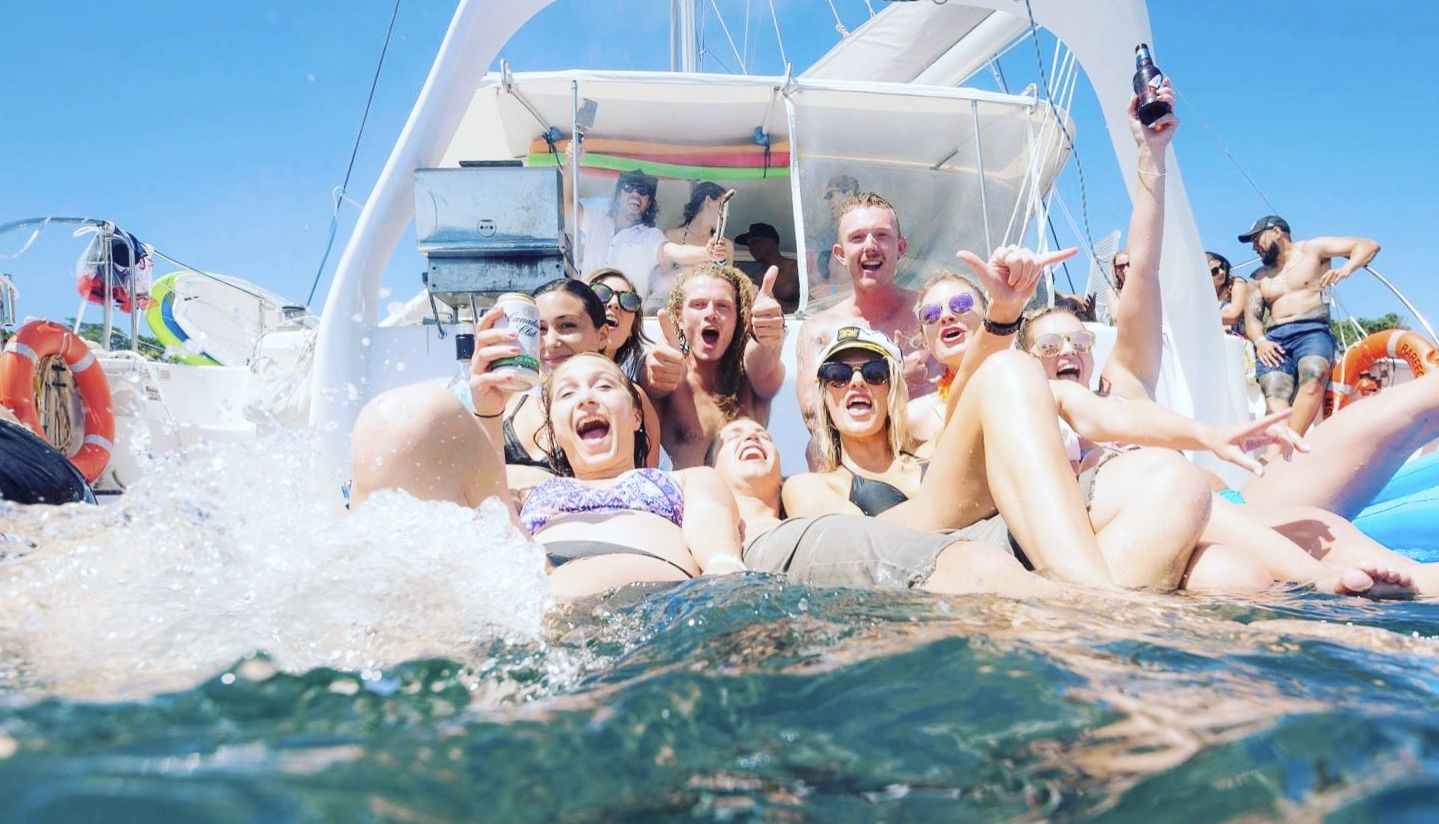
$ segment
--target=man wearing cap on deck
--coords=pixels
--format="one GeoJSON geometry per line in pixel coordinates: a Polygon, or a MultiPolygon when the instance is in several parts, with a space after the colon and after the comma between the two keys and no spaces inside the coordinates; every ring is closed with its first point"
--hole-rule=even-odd
{"type": "Polygon", "coordinates": [[[1252,274],[1244,321],[1246,336],[1255,344],[1258,378],[1270,413],[1294,406],[1289,425],[1302,435],[1310,426],[1318,413],[1334,362],[1335,344],[1330,328],[1328,289],[1374,259],[1380,248],[1375,240],[1357,237],[1320,237],[1307,240],[1293,240],[1288,222],[1275,214],[1258,218],[1250,229],[1237,239],[1250,244],[1264,265],[1252,274]],[[1334,269],[1331,264],[1336,256],[1348,259],[1344,265],[1334,269]],[[1271,318],[1267,331],[1261,320],[1266,307],[1271,318]]]}
{"type": "MultiPolygon", "coordinates": [[[[656,225],[658,179],[639,170],[631,170],[620,175],[607,206],[580,204],[580,272],[586,273],[605,267],[613,267],[624,273],[642,296],[649,296],[655,268],[661,264],[689,266],[723,258],[725,248],[713,237],[704,247],[670,242],[656,225]]],[[[570,181],[565,180],[565,204],[571,204],[570,181]]]]}
{"type": "Polygon", "coordinates": [[[746,245],[753,259],[764,269],[773,266],[779,270],[774,287],[774,296],[787,314],[797,311],[800,295],[798,261],[780,254],[780,235],[775,227],[767,223],[758,222],[751,224],[747,231],[735,238],[736,245],[746,245]]]}
{"type": "Polygon", "coordinates": [[[844,282],[846,273],[843,264],[833,255],[833,248],[837,241],[838,223],[843,203],[860,193],[858,179],[848,175],[836,175],[827,182],[822,197],[830,218],[810,240],[809,254],[814,262],[811,271],[817,273],[820,279],[831,284],[831,290],[836,288],[836,280],[840,285],[844,282]]]}

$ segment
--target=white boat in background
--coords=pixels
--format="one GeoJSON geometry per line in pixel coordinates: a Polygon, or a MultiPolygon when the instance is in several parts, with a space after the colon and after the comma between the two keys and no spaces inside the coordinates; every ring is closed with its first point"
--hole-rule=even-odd
{"type": "MultiPolygon", "coordinates": [[[[670,0],[672,72],[590,69],[526,72],[495,63],[503,46],[538,13],[584,0],[460,0],[427,80],[344,248],[318,320],[242,279],[193,271],[162,277],[150,323],[178,364],[129,352],[96,351],[114,388],[119,446],[105,485],[122,489],[138,476],[149,457],[209,438],[251,437],[259,426],[310,426],[324,446],[325,472],[337,482],[345,477],[350,426],[363,403],[385,388],[454,374],[451,332],[499,293],[525,285],[522,278],[498,275],[495,237],[518,219],[515,206],[495,197],[497,176],[517,166],[529,172],[556,165],[555,147],[579,133],[593,146],[616,147],[607,161],[597,149],[570,170],[578,199],[609,197],[618,165],[629,161],[659,177],[660,225],[673,225],[695,179],[712,179],[736,190],[729,226],[775,225],[801,268],[801,315],[842,297],[844,287],[815,272],[811,245],[828,217],[820,196],[832,175],[849,175],[895,202],[910,243],[904,278],[918,284],[935,267],[949,268],[958,247],[982,252],[1016,241],[1044,250],[1055,184],[1078,137],[1068,113],[1082,71],[1095,87],[1113,153],[1132,194],[1135,150],[1125,111],[1136,43],[1153,41],[1143,0],[1087,4],[1058,0],[888,3],[804,71],[764,75],[698,72],[697,0],[670,0]],[[1041,28],[1058,38],[1048,65],[1038,57],[1038,80],[1015,94],[967,88],[962,84],[1041,28]],[[406,302],[386,305],[381,275],[410,225],[430,259],[430,287],[406,302]],[[460,292],[433,281],[459,269],[472,279],[460,292]],[[746,156],[742,168],[704,159],[727,151],[746,156]],[[450,170],[443,195],[432,186],[437,170],[450,170]]],[[[1223,336],[1179,162],[1169,161],[1162,283],[1165,351],[1159,401],[1203,421],[1232,422],[1248,418],[1254,402],[1239,341],[1223,336]]],[[[776,399],[771,421],[788,473],[802,469],[804,433],[793,390],[793,340],[789,337],[787,386],[776,399]]],[[[578,251],[568,229],[552,219],[552,255],[578,251]]],[[[1083,248],[1095,271],[1106,271],[1103,249],[1083,248]]],[[[1097,326],[1103,358],[1113,330],[1097,326]]],[[[1225,475],[1234,468],[1210,460],[1205,465],[1225,475]]],[[[830,4],[814,1],[820,20],[830,4]]]]}

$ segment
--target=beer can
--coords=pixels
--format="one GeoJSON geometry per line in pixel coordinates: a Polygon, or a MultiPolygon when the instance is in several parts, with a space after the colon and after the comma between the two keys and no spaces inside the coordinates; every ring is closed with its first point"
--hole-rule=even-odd
{"type": "Polygon", "coordinates": [[[512,357],[497,359],[491,363],[488,371],[508,375],[504,385],[510,391],[526,391],[539,383],[539,311],[534,299],[524,293],[506,293],[499,296],[495,304],[503,310],[505,317],[495,328],[509,328],[517,331],[520,353],[512,357]]]}

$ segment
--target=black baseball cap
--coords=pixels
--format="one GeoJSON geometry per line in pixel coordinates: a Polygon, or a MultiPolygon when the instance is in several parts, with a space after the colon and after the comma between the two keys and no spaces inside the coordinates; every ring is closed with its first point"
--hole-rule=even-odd
{"type": "Polygon", "coordinates": [[[1290,234],[1290,227],[1286,220],[1276,215],[1268,215],[1258,219],[1247,232],[1238,236],[1239,243],[1250,243],[1255,236],[1270,228],[1279,228],[1290,234]]]}
{"type": "Polygon", "coordinates": [[[751,238],[756,237],[763,237],[773,239],[777,244],[780,240],[780,235],[775,227],[767,223],[759,222],[751,224],[746,232],[736,237],[733,241],[738,245],[743,245],[748,243],[751,238]]]}

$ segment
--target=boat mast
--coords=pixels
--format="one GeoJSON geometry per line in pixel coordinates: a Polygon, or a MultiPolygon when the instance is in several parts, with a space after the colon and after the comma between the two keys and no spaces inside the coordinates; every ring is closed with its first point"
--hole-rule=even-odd
{"type": "Polygon", "coordinates": [[[696,0],[671,0],[671,35],[670,70],[690,73],[698,71],[698,40],[697,36],[698,20],[696,12],[697,5],[696,0]]]}

